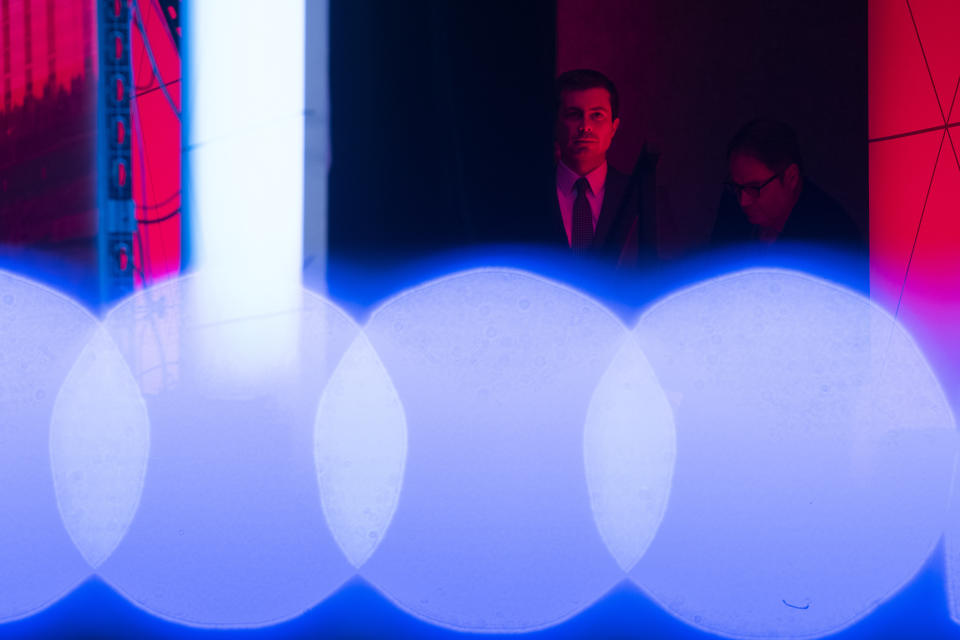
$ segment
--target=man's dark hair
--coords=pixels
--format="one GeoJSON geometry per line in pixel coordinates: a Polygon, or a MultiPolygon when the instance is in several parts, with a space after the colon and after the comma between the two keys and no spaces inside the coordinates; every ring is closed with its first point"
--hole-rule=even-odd
{"type": "Polygon", "coordinates": [[[619,118],[619,99],[616,87],[612,81],[603,74],[598,71],[590,69],[575,69],[563,73],[557,77],[555,85],[555,102],[557,111],[561,104],[562,93],[566,91],[581,91],[594,88],[606,89],[610,97],[611,119],[619,118]]]}
{"type": "Polygon", "coordinates": [[[756,119],[744,125],[734,136],[727,147],[728,160],[735,152],[754,157],[776,173],[784,171],[792,164],[796,164],[801,172],[803,168],[802,160],[796,135],[793,129],[785,123],[767,119],[756,119]]]}

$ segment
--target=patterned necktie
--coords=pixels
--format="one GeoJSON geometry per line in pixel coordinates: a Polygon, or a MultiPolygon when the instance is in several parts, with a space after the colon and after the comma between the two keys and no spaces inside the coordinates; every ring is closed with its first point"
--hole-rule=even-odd
{"type": "Polygon", "coordinates": [[[594,232],[592,211],[587,199],[588,181],[582,177],[576,181],[574,186],[577,191],[577,195],[573,205],[571,247],[576,254],[585,254],[592,244],[594,232]]]}

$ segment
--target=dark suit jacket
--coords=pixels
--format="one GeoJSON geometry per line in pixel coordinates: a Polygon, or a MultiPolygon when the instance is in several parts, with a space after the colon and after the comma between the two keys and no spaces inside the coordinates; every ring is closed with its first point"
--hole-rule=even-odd
{"type": "MultiPolygon", "coordinates": [[[[863,240],[860,231],[839,203],[807,179],[804,184],[800,196],[776,242],[805,242],[853,249],[862,246],[863,240]]],[[[725,192],[721,200],[712,235],[712,245],[725,245],[752,242],[757,238],[757,227],[751,224],[731,193],[725,192]]]]}
{"type": "Polygon", "coordinates": [[[848,284],[856,289],[867,290],[869,273],[869,258],[866,240],[854,222],[839,203],[809,180],[805,180],[799,199],[790,214],[781,233],[769,247],[761,246],[757,239],[758,228],[751,224],[731,193],[725,192],[721,200],[711,239],[711,245],[715,248],[735,246],[751,246],[754,253],[775,258],[778,253],[799,249],[824,249],[842,253],[847,259],[848,284]]]}

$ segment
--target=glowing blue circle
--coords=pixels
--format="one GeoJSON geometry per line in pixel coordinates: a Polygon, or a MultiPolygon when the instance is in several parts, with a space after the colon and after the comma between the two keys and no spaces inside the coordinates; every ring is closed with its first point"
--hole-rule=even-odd
{"type": "Polygon", "coordinates": [[[741,272],[690,287],[654,304],[640,319],[636,334],[674,406],[678,438],[678,452],[671,499],[658,536],[630,575],[670,613],[697,627],[729,637],[816,637],[836,632],[864,616],[913,577],[935,545],[943,529],[957,442],[952,415],[938,384],[914,342],[889,315],[859,295],[797,272],[767,269],[741,272]]]}
{"type": "Polygon", "coordinates": [[[75,302],[37,283],[0,271],[0,488],[0,508],[5,524],[0,529],[0,622],[24,617],[53,603],[90,575],[90,567],[74,546],[63,525],[53,489],[50,455],[50,422],[54,403],[60,388],[85,344],[98,328],[98,321],[75,302]]]}
{"type": "Polygon", "coordinates": [[[139,293],[112,309],[103,323],[125,357],[145,399],[151,425],[150,457],[139,508],[122,542],[100,568],[98,573],[121,594],[151,613],[194,626],[249,627],[266,625],[291,618],[316,605],[355,573],[329,530],[322,509],[314,460],[314,429],[319,399],[334,369],[360,328],[332,304],[310,292],[298,290],[295,307],[267,315],[207,321],[204,281],[192,275],[139,293]]]}
{"type": "Polygon", "coordinates": [[[630,334],[606,308],[573,290],[523,272],[503,269],[481,269],[448,276],[401,294],[374,312],[365,330],[398,391],[407,415],[408,447],[402,496],[385,539],[362,568],[361,574],[405,610],[432,623],[456,629],[493,632],[521,632],[553,625],[589,606],[625,575],[607,549],[595,523],[585,475],[584,432],[590,401],[601,379],[630,334]]]}

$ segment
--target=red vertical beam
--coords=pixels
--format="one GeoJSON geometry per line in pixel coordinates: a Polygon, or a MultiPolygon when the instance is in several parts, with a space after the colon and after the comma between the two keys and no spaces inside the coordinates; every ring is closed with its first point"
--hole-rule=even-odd
{"type": "Polygon", "coordinates": [[[82,3],[82,35],[84,63],[83,65],[84,77],[88,78],[92,76],[93,70],[93,35],[92,35],[94,15],[91,9],[93,2],[91,0],[82,3]]]}
{"type": "Polygon", "coordinates": [[[46,5],[47,59],[48,67],[47,84],[51,92],[55,91],[56,75],[56,58],[55,35],[55,0],[47,0],[46,5]]]}
{"type": "Polygon", "coordinates": [[[11,66],[11,46],[10,23],[10,13],[9,0],[2,0],[2,15],[0,15],[0,20],[2,20],[3,44],[3,53],[4,59],[3,63],[4,79],[4,109],[9,112],[12,108],[12,89],[11,66]]]}
{"type": "Polygon", "coordinates": [[[25,84],[25,100],[29,100],[33,95],[32,42],[32,0],[27,0],[23,3],[24,13],[24,62],[25,84]]]}

